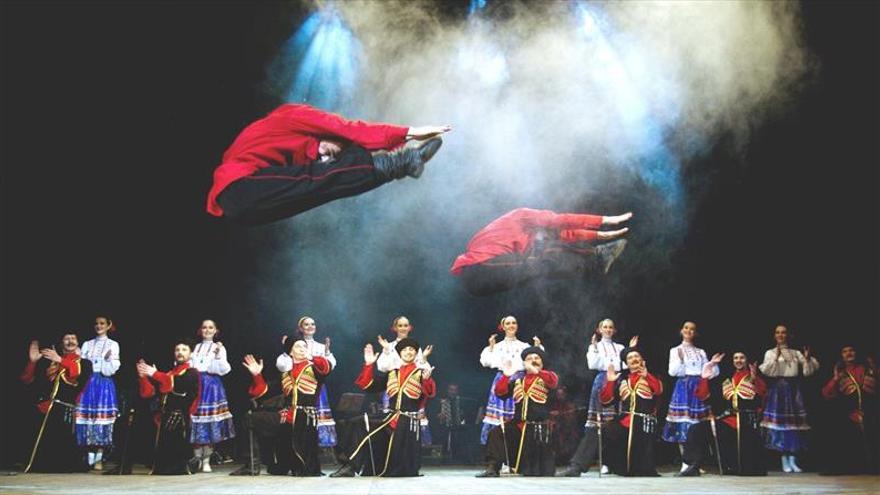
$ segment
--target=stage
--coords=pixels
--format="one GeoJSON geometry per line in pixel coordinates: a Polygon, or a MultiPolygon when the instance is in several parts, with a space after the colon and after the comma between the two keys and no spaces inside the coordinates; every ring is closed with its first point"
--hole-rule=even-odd
{"type": "Polygon", "coordinates": [[[551,491],[555,494],[570,493],[610,493],[669,494],[693,493],[772,494],[850,494],[877,493],[879,476],[821,476],[811,473],[788,475],[775,472],[766,477],[721,477],[713,475],[684,479],[674,477],[672,471],[662,471],[662,478],[624,478],[607,474],[600,479],[594,471],[578,478],[525,478],[507,475],[496,479],[478,479],[473,476],[480,469],[468,466],[425,467],[421,478],[299,478],[263,475],[256,477],[228,477],[233,465],[217,467],[213,473],[188,476],[150,476],[145,473],[119,477],[100,476],[96,473],[84,474],[33,474],[9,476],[0,479],[0,491],[7,493],[90,495],[125,493],[166,493],[187,494],[294,493],[330,495],[385,494],[399,495],[405,493],[432,494],[538,493],[551,491]]]}

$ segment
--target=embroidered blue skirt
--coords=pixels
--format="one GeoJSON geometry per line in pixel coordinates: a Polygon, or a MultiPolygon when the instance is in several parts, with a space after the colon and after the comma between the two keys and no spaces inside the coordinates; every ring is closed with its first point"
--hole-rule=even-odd
{"type": "Polygon", "coordinates": [[[710,407],[696,396],[696,389],[701,380],[701,376],[686,376],[677,379],[673,391],[669,406],[665,424],[662,435],[663,441],[674,443],[685,443],[687,439],[687,432],[691,425],[699,422],[710,415],[710,407]]]}
{"type": "Polygon", "coordinates": [[[191,416],[192,424],[190,442],[196,445],[208,445],[215,444],[235,436],[232,414],[229,410],[225,390],[219,376],[204,372],[199,374],[200,378],[200,392],[198,405],[195,411],[191,416]]]}
{"type": "Polygon", "coordinates": [[[785,453],[793,453],[805,449],[807,445],[806,431],[810,430],[802,394],[800,388],[800,381],[796,378],[777,378],[768,380],[768,390],[765,408],[761,423],[767,448],[785,453]]]}
{"type": "Polygon", "coordinates": [[[599,371],[593,381],[592,387],[588,401],[588,410],[586,422],[584,426],[590,428],[598,427],[597,418],[603,423],[609,422],[616,416],[618,409],[616,405],[603,405],[599,398],[602,388],[605,387],[607,371],[599,371]]]}
{"type": "Polygon", "coordinates": [[[318,420],[317,428],[318,434],[318,443],[319,447],[333,447],[337,445],[337,435],[335,427],[335,422],[329,404],[327,397],[327,390],[326,385],[322,385],[316,406],[317,410],[318,420]]]}
{"type": "Polygon", "coordinates": [[[489,390],[488,399],[483,421],[480,440],[483,445],[487,444],[489,432],[503,421],[507,421],[513,418],[515,411],[515,404],[512,396],[507,399],[501,399],[496,395],[494,391],[496,383],[504,376],[499,370],[494,378],[489,390]]]}
{"type": "Polygon", "coordinates": [[[113,426],[118,414],[116,388],[113,379],[98,373],[93,373],[85,387],[75,412],[75,433],[77,444],[83,447],[96,447],[111,446],[113,442],[113,426]]]}

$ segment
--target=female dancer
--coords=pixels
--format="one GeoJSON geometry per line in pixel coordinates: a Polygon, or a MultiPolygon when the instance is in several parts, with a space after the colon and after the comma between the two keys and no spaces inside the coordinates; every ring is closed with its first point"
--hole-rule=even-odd
{"type": "MultiPolygon", "coordinates": [[[[682,454],[690,426],[701,421],[709,416],[711,412],[709,406],[697,397],[696,389],[700,382],[703,368],[710,361],[704,350],[695,346],[694,341],[697,335],[697,325],[690,321],[685,321],[680,331],[683,343],[670,349],[668,371],[669,377],[677,377],[672,393],[662,437],[664,441],[678,444],[682,454]]],[[[723,358],[723,354],[716,354],[712,360],[710,379],[715,377],[720,373],[717,364],[723,358]]]]}
{"type": "Polygon", "coordinates": [[[113,426],[118,413],[116,386],[112,377],[120,367],[120,348],[117,342],[109,338],[108,334],[115,331],[115,326],[109,317],[100,315],[95,318],[94,329],[97,337],[84,343],[81,352],[81,357],[91,362],[93,371],[75,411],[75,429],[77,444],[88,449],[88,463],[99,471],[103,469],[102,459],[104,449],[113,445],[113,426]]]}
{"type": "Polygon", "coordinates": [[[199,371],[200,383],[199,403],[191,416],[192,424],[190,441],[193,445],[196,458],[201,459],[201,468],[203,472],[211,472],[210,460],[214,445],[235,436],[232,414],[229,410],[226,394],[221,378],[232,369],[228,362],[226,350],[222,343],[213,341],[220,331],[213,320],[208,319],[203,321],[197,334],[203,340],[195,346],[190,359],[190,364],[199,371]]]}
{"type": "MultiPolygon", "coordinates": [[[[612,420],[618,413],[616,404],[603,405],[599,399],[599,395],[605,384],[608,367],[613,366],[615,370],[619,372],[626,368],[626,364],[621,362],[620,355],[624,348],[622,344],[616,343],[612,340],[617,331],[614,322],[610,319],[602,319],[594,331],[586,354],[588,369],[597,371],[592,386],[588,402],[588,413],[585,428],[596,428],[612,420]]],[[[628,343],[630,348],[636,347],[638,343],[638,336],[633,336],[628,343]]],[[[608,472],[607,466],[601,466],[603,474],[608,472]]]]}
{"type": "Polygon", "coordinates": [[[766,447],[781,453],[782,468],[784,472],[802,472],[801,468],[795,463],[795,454],[806,447],[804,432],[810,429],[800,387],[799,375],[811,376],[819,367],[818,361],[810,355],[810,347],[804,347],[803,352],[789,348],[789,333],[786,326],[778,325],[774,330],[775,347],[766,351],[763,362],[759,367],[762,373],[769,378],[766,403],[761,425],[765,432],[766,447]]]}
{"type": "MultiPolygon", "coordinates": [[[[496,342],[496,334],[491,335],[488,340],[488,346],[483,349],[480,358],[480,363],[484,367],[498,370],[489,389],[488,400],[484,415],[481,433],[481,444],[487,445],[489,432],[504,421],[508,421],[514,416],[515,406],[512,396],[502,400],[495,393],[495,385],[504,375],[502,369],[511,364],[515,367],[514,371],[523,371],[524,367],[521,355],[522,351],[529,347],[529,344],[517,339],[518,323],[515,317],[510,315],[501,319],[497,328],[497,332],[504,332],[505,338],[500,342],[496,342]]],[[[543,348],[540,340],[536,335],[533,339],[534,346],[543,348]]]]}

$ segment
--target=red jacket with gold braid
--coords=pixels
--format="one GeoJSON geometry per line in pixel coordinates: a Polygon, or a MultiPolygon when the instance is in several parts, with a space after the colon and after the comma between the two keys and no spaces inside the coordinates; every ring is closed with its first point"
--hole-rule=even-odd
{"type": "MultiPolygon", "coordinates": [[[[420,408],[424,407],[428,399],[433,398],[436,393],[436,385],[433,379],[423,377],[422,370],[413,363],[404,364],[398,369],[392,369],[387,374],[377,373],[375,364],[364,365],[361,372],[355,381],[355,385],[367,392],[380,392],[384,390],[388,397],[393,411],[410,412],[418,412],[420,408]]],[[[392,421],[392,428],[396,427],[396,421],[392,421]]]]}
{"type": "Polygon", "coordinates": [[[838,399],[842,401],[847,410],[849,419],[855,423],[861,424],[863,422],[866,408],[872,407],[876,398],[876,369],[859,364],[847,365],[837,379],[831,378],[822,389],[822,395],[827,400],[838,399]]]}
{"type": "MultiPolygon", "coordinates": [[[[736,411],[757,415],[761,409],[761,405],[767,390],[766,384],[760,376],[751,377],[750,369],[738,370],[730,377],[725,379],[722,384],[722,394],[724,399],[730,403],[730,414],[725,414],[721,420],[733,429],[737,429],[736,411]]],[[[702,378],[695,392],[697,398],[704,402],[711,396],[708,378],[702,378]]]]}
{"type": "Polygon", "coordinates": [[[83,360],[76,352],[63,355],[60,363],[50,362],[44,359],[36,362],[29,361],[19,377],[20,381],[26,386],[30,386],[39,381],[40,388],[35,399],[37,409],[43,414],[47,412],[53,399],[68,404],[77,405],[82,392],[92,373],[92,363],[88,360],[83,360]],[[42,365],[45,361],[49,365],[42,365]],[[55,389],[57,383],[57,392],[55,389]]]}
{"type": "Polygon", "coordinates": [[[550,414],[551,390],[556,389],[558,385],[558,377],[554,372],[547,370],[543,370],[534,374],[518,372],[510,376],[502,376],[496,383],[494,391],[499,398],[504,399],[512,396],[515,404],[515,412],[512,420],[520,429],[526,421],[530,422],[545,421],[549,419],[550,414]]]}
{"type": "Polygon", "coordinates": [[[625,429],[630,427],[630,415],[625,413],[630,411],[631,406],[635,400],[634,412],[652,415],[656,414],[658,398],[663,394],[663,383],[650,373],[632,372],[625,372],[615,381],[607,381],[600,394],[600,400],[603,404],[607,405],[619,400],[621,404],[622,417],[619,422],[625,429]]]}
{"type": "MultiPolygon", "coordinates": [[[[175,411],[188,414],[193,414],[197,408],[200,389],[199,373],[197,369],[190,367],[189,363],[184,363],[179,365],[167,372],[156,371],[152,377],[143,376],[139,378],[139,395],[146,399],[156,396],[158,386],[158,393],[164,397],[162,412],[169,413],[175,411]]],[[[158,416],[154,419],[159,420],[158,416]]]]}
{"type": "Polygon", "coordinates": [[[331,369],[330,363],[324,358],[320,356],[315,356],[311,359],[293,363],[293,368],[289,371],[281,374],[281,380],[267,383],[261,373],[254,376],[248,392],[252,399],[257,400],[265,396],[269,397],[280,394],[284,394],[286,406],[278,411],[281,422],[292,423],[294,415],[290,411],[298,406],[307,407],[315,407],[323,384],[331,369]]]}

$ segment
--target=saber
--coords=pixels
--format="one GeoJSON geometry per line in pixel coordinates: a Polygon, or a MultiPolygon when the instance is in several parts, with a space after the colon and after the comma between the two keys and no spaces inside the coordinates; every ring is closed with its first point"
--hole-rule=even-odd
{"type": "Polygon", "coordinates": [[[598,445],[599,449],[598,453],[599,467],[599,478],[603,477],[602,476],[602,470],[604,465],[603,460],[603,456],[602,449],[603,451],[602,429],[602,425],[600,417],[600,412],[597,411],[596,415],[597,419],[598,437],[598,445]]]}
{"type": "Polygon", "coordinates": [[[372,475],[376,477],[375,462],[370,433],[370,427],[368,415],[365,411],[364,413],[365,428],[367,433],[368,447],[370,452],[370,456],[372,471],[372,475]]]}
{"type": "Polygon", "coordinates": [[[723,476],[723,472],[721,454],[718,437],[716,425],[716,420],[714,414],[709,417],[709,419],[715,447],[716,452],[716,456],[719,472],[719,476],[723,476]]]}
{"type": "Polygon", "coordinates": [[[500,425],[504,447],[506,462],[509,470],[511,467],[507,443],[506,439],[506,435],[505,424],[503,416],[501,418],[500,425]]]}
{"type": "Polygon", "coordinates": [[[121,456],[119,468],[119,475],[125,474],[125,465],[128,447],[130,442],[131,432],[133,426],[135,410],[134,408],[130,408],[127,420],[128,426],[126,433],[126,437],[125,442],[121,456]]]}
{"type": "Polygon", "coordinates": [[[254,443],[254,435],[253,426],[252,410],[248,410],[248,422],[249,444],[250,468],[251,476],[256,476],[255,470],[253,445],[254,443]]]}

